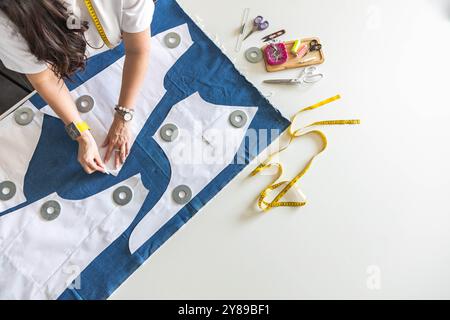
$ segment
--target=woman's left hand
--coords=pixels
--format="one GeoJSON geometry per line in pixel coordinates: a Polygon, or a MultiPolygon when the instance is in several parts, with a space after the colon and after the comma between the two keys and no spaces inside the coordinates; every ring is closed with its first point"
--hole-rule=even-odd
{"type": "Polygon", "coordinates": [[[107,148],[104,161],[106,163],[110,160],[114,152],[115,160],[115,164],[117,170],[120,165],[124,164],[125,161],[129,154],[130,148],[130,138],[129,123],[123,120],[123,118],[117,114],[115,116],[107,137],[104,142],[102,146],[107,148]]]}

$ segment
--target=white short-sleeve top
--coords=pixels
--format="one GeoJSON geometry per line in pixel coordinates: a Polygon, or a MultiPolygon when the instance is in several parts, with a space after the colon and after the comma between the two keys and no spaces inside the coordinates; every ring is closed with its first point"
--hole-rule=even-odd
{"type": "MultiPolygon", "coordinates": [[[[153,0],[91,0],[100,21],[111,44],[115,46],[120,44],[123,32],[130,33],[136,33],[144,31],[149,28],[153,17],[154,9],[154,5],[153,0]]],[[[8,19],[4,13],[0,10],[0,59],[7,68],[20,73],[29,74],[38,73],[45,70],[47,66],[45,62],[37,60],[29,50],[28,44],[18,32],[14,24],[8,19]]],[[[80,21],[87,21],[89,24],[89,30],[85,32],[85,37],[89,45],[87,47],[87,55],[92,56],[109,49],[104,44],[91,18],[83,0],[77,0],[67,1],[65,2],[71,4],[70,10],[75,17],[79,17],[80,21]]]]}

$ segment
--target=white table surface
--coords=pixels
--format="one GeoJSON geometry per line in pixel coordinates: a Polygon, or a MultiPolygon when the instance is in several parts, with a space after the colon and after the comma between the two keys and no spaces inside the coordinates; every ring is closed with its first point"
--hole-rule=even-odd
{"type": "MultiPolygon", "coordinates": [[[[114,293],[111,299],[204,299],[401,298],[450,298],[450,129],[449,77],[450,67],[450,0],[276,0],[234,0],[230,1],[180,0],[181,5],[192,15],[200,17],[208,31],[222,41],[230,57],[237,57],[236,64],[262,92],[275,92],[270,101],[288,117],[300,108],[339,93],[344,97],[341,101],[310,113],[304,119],[304,123],[321,119],[360,118],[363,125],[356,127],[325,128],[331,145],[300,183],[310,202],[300,209],[278,209],[263,215],[256,210],[254,199],[269,177],[246,178],[256,162],[245,170],[162,247],[114,293]],[[251,17],[261,14],[272,22],[270,30],[246,40],[243,49],[260,44],[259,37],[284,27],[288,32],[284,40],[318,35],[324,45],[326,61],[319,69],[327,75],[323,81],[308,89],[289,87],[277,88],[261,84],[261,80],[274,76],[266,73],[262,64],[252,65],[243,60],[243,52],[235,54],[236,31],[245,7],[251,8],[251,17]]],[[[316,139],[307,138],[295,143],[282,157],[289,174],[294,174],[319,147],[316,139]]],[[[298,71],[279,72],[276,76],[296,76],[298,71]]]]}

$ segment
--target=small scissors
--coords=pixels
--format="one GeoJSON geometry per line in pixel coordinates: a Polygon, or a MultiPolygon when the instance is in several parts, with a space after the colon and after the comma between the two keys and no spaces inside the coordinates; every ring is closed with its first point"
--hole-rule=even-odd
{"type": "Polygon", "coordinates": [[[262,81],[265,83],[271,84],[275,84],[299,85],[306,83],[307,84],[312,84],[317,82],[321,80],[324,76],[324,75],[320,73],[316,73],[317,69],[315,66],[311,66],[303,69],[299,77],[298,78],[290,79],[274,79],[262,81]]]}
{"type": "Polygon", "coordinates": [[[287,32],[283,29],[273,33],[266,36],[261,39],[263,42],[267,42],[275,39],[285,34],[287,32]]]}
{"type": "Polygon", "coordinates": [[[323,45],[319,44],[317,40],[312,40],[309,44],[309,51],[320,51],[322,48],[322,46],[323,45]]]}
{"type": "Polygon", "coordinates": [[[254,20],[252,29],[243,40],[245,40],[252,34],[257,31],[261,31],[267,29],[269,26],[269,22],[264,20],[265,19],[261,16],[257,16],[254,20]]]}

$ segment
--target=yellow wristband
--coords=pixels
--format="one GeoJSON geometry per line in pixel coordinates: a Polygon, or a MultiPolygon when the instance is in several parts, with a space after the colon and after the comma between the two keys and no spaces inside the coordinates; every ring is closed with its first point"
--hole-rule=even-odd
{"type": "Polygon", "coordinates": [[[88,124],[84,121],[76,123],[75,124],[76,128],[78,129],[80,133],[82,133],[86,131],[90,130],[90,128],[88,124]]]}

